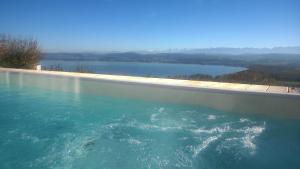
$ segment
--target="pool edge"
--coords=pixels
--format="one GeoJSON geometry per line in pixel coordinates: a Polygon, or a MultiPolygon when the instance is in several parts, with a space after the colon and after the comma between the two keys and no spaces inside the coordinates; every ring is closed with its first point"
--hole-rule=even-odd
{"type": "Polygon", "coordinates": [[[300,93],[292,92],[289,87],[279,86],[264,85],[248,84],[236,83],[218,82],[206,81],[184,80],[177,79],[157,78],[149,77],[127,76],[119,75],[97,74],[86,73],[68,72],[56,71],[36,70],[22,69],[4,68],[0,68],[0,72],[10,72],[23,73],[34,74],[55,76],[72,77],[84,79],[105,81],[125,83],[132,84],[151,85],[157,86],[177,88],[186,89],[205,90],[210,91],[230,93],[252,94],[273,95],[287,97],[291,96],[292,97],[300,97],[300,93]]]}

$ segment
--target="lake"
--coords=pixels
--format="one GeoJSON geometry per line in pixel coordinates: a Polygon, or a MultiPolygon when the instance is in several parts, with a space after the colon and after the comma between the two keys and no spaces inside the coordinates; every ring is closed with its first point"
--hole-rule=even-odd
{"type": "Polygon", "coordinates": [[[84,70],[96,73],[107,74],[127,75],[138,76],[168,77],[169,76],[182,75],[203,74],[208,75],[215,76],[233,73],[241,71],[247,69],[242,67],[236,67],[217,65],[201,65],[197,64],[159,63],[152,63],[130,62],[115,62],[93,61],[80,61],[48,60],[42,60],[41,62],[43,69],[48,69],[52,66],[58,66],[65,71],[75,71],[79,68],[83,68],[84,70]]]}

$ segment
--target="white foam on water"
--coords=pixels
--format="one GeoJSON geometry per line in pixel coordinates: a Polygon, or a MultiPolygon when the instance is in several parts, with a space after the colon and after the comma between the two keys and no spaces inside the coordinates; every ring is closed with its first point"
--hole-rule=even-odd
{"type": "Polygon", "coordinates": [[[121,125],[119,124],[121,123],[110,123],[106,125],[103,126],[106,128],[110,128],[110,129],[114,128],[121,125]]]}
{"type": "Polygon", "coordinates": [[[229,125],[225,125],[223,128],[219,127],[217,127],[209,129],[204,129],[203,127],[201,128],[195,129],[190,131],[192,131],[192,132],[197,134],[202,133],[206,133],[210,134],[217,133],[222,133],[230,131],[230,127],[229,125]]]}
{"type": "Polygon", "coordinates": [[[45,166],[45,165],[52,169],[56,169],[73,168],[73,163],[76,157],[77,157],[83,154],[83,149],[80,143],[79,145],[79,138],[75,139],[69,139],[74,136],[73,135],[67,134],[62,136],[66,139],[68,139],[63,143],[63,147],[61,147],[61,143],[62,144],[60,139],[57,139],[54,144],[52,144],[46,156],[43,156],[35,160],[36,161],[30,165],[37,166],[41,166],[39,165],[45,166]]]}
{"type": "Polygon", "coordinates": [[[179,140],[187,140],[189,138],[187,137],[183,137],[179,138],[179,140]]]}
{"type": "Polygon", "coordinates": [[[246,118],[240,118],[240,120],[238,120],[242,123],[245,122],[249,122],[250,120],[246,118]]]}
{"type": "MultiPolygon", "coordinates": [[[[164,159],[163,157],[156,155],[158,156],[151,157],[151,161],[155,164],[153,167],[154,168],[158,168],[162,169],[163,168],[167,168],[167,167],[170,162],[168,159],[164,159]],[[155,167],[156,166],[158,167],[155,167]]],[[[150,168],[152,168],[151,166],[150,168]]]]}
{"type": "Polygon", "coordinates": [[[193,152],[194,152],[193,155],[194,158],[197,157],[198,154],[202,151],[206,149],[209,145],[210,144],[215,141],[220,137],[220,135],[218,136],[212,136],[203,141],[201,144],[196,147],[194,147],[193,152]]]}
{"type": "MultiPolygon", "coordinates": [[[[235,132],[243,134],[242,135],[241,137],[237,136],[229,138],[226,138],[225,141],[229,141],[232,146],[236,145],[238,143],[241,143],[243,147],[249,150],[250,154],[254,154],[257,148],[255,143],[254,142],[256,137],[260,136],[263,132],[265,129],[265,123],[264,121],[263,125],[257,125],[234,130],[235,132]],[[234,143],[235,141],[236,143],[234,143]]],[[[242,121],[251,121],[247,119],[243,120],[242,118],[242,121]]]]}
{"type": "Polygon", "coordinates": [[[152,121],[150,122],[154,122],[159,120],[157,117],[166,110],[165,109],[164,107],[160,107],[157,111],[159,112],[157,113],[151,114],[150,120],[152,121]]]}
{"type": "Polygon", "coordinates": [[[179,123],[174,123],[170,125],[164,125],[166,124],[162,122],[162,124],[150,124],[136,121],[135,119],[134,119],[129,122],[128,122],[124,125],[121,126],[128,127],[136,128],[142,130],[159,131],[164,131],[177,130],[181,130],[183,129],[183,125],[179,123]]]}
{"type": "MultiPolygon", "coordinates": [[[[247,126],[243,125],[244,127],[236,129],[235,128],[231,128],[231,123],[227,123],[226,122],[224,126],[219,126],[212,128],[207,128],[203,127],[196,129],[189,130],[193,133],[201,136],[202,138],[201,134],[208,134],[211,136],[205,140],[199,145],[196,147],[192,147],[193,155],[193,157],[196,157],[199,153],[207,148],[211,143],[224,136],[224,139],[217,148],[221,153],[223,148],[224,149],[230,149],[230,147],[241,146],[245,148],[249,151],[250,154],[254,154],[256,151],[257,147],[255,143],[255,138],[256,138],[261,135],[265,129],[265,123],[264,121],[262,125],[254,125],[248,124],[251,126],[245,125],[247,126]],[[227,133],[229,134],[224,134],[227,133]]],[[[242,123],[249,122],[250,120],[248,119],[242,118],[238,121],[242,123]]]]}
{"type": "Polygon", "coordinates": [[[79,159],[84,159],[88,154],[89,148],[88,150],[87,146],[96,144],[93,142],[98,139],[98,134],[97,130],[93,130],[85,133],[77,134],[66,133],[55,139],[54,143],[53,143],[48,151],[46,156],[43,156],[39,158],[34,161],[33,166],[49,166],[49,168],[54,169],[69,169],[74,168],[74,166],[79,159]]]}
{"type": "Polygon", "coordinates": [[[160,114],[156,113],[153,113],[155,114],[152,114],[150,118],[151,122],[154,122],[158,120],[157,116],[160,114]]]}
{"type": "Polygon", "coordinates": [[[176,158],[176,162],[175,166],[179,168],[187,168],[185,167],[191,168],[193,166],[193,162],[192,161],[184,152],[180,150],[176,150],[175,153],[176,158]]]}
{"type": "Polygon", "coordinates": [[[256,146],[252,141],[254,137],[249,135],[246,135],[246,136],[242,138],[242,142],[244,146],[244,147],[249,148],[252,150],[255,150],[256,148],[256,146]]]}
{"type": "Polygon", "coordinates": [[[264,125],[262,126],[247,127],[244,131],[245,135],[242,139],[242,144],[243,142],[244,147],[249,148],[251,151],[251,153],[254,153],[256,149],[256,145],[253,143],[254,139],[258,136],[265,130],[265,126],[264,125]]]}
{"type": "MultiPolygon", "coordinates": [[[[265,122],[262,123],[264,124],[258,125],[257,123],[253,122],[253,123],[245,125],[245,122],[243,125],[241,128],[235,128],[237,129],[232,128],[228,134],[222,135],[224,138],[221,143],[217,147],[217,151],[222,154],[223,150],[227,151],[231,151],[232,148],[237,150],[236,154],[236,158],[241,158],[241,154],[242,156],[245,153],[246,156],[248,153],[251,155],[255,154],[257,147],[255,143],[255,139],[262,134],[265,129],[265,122]]],[[[247,121],[251,122],[250,120],[246,119],[242,119],[242,121],[246,122],[247,121]]]]}
{"type": "Polygon", "coordinates": [[[216,118],[216,116],[214,115],[208,115],[207,119],[210,120],[215,120],[216,118]]]}
{"type": "Polygon", "coordinates": [[[24,140],[28,140],[32,142],[32,143],[36,143],[40,141],[41,140],[37,137],[30,135],[26,133],[22,133],[21,136],[22,139],[24,140]]]}
{"type": "Polygon", "coordinates": [[[8,133],[10,134],[14,134],[18,132],[20,130],[18,129],[12,129],[14,130],[9,130],[8,133]]]}
{"type": "Polygon", "coordinates": [[[160,113],[164,112],[165,108],[161,107],[162,108],[159,108],[158,112],[160,113]]]}
{"type": "Polygon", "coordinates": [[[127,140],[129,144],[131,144],[138,145],[143,143],[140,141],[141,140],[131,138],[127,140]]]}
{"type": "Polygon", "coordinates": [[[155,125],[145,124],[141,123],[143,124],[139,124],[134,127],[136,127],[143,130],[154,130],[163,131],[176,130],[180,130],[183,128],[180,126],[161,126],[155,125]]]}
{"type": "Polygon", "coordinates": [[[86,143],[87,143],[90,141],[90,137],[84,136],[81,137],[76,137],[75,139],[71,139],[69,140],[65,143],[65,147],[62,152],[62,165],[63,163],[66,168],[72,168],[73,166],[74,161],[79,158],[85,157],[87,153],[87,151],[85,147],[86,143]]]}
{"type": "Polygon", "coordinates": [[[231,138],[227,138],[224,140],[229,141],[234,141],[239,140],[241,139],[237,137],[233,137],[231,138]]]}
{"type": "Polygon", "coordinates": [[[125,123],[127,124],[117,123],[111,123],[107,125],[104,126],[104,127],[109,129],[113,129],[117,127],[130,127],[135,128],[140,130],[153,131],[163,131],[165,132],[175,130],[181,130],[183,129],[182,126],[162,126],[154,124],[141,123],[136,121],[137,120],[132,120],[132,121],[125,123]]]}

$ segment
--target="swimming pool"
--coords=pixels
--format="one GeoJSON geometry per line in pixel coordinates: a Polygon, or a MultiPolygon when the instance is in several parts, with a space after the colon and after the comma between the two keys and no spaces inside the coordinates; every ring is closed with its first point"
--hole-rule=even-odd
{"type": "MultiPolygon", "coordinates": [[[[183,97],[178,100],[168,99],[179,95],[173,93],[160,91],[162,99],[150,96],[143,99],[140,95],[129,90],[128,86],[113,86],[118,84],[107,82],[90,81],[86,79],[74,79],[26,74],[1,72],[0,80],[0,168],[88,168],[193,168],[288,168],[299,168],[300,140],[300,125],[299,120],[295,119],[272,117],[266,114],[252,114],[236,111],[239,107],[232,109],[236,112],[225,111],[200,104],[195,104],[183,97]],[[107,85],[115,90],[109,91],[106,86],[107,85]],[[90,87],[97,85],[97,89],[90,87]],[[169,93],[169,97],[163,97],[169,93]]],[[[149,95],[146,88],[139,89],[140,85],[134,87],[137,91],[142,90],[149,95]]],[[[213,96],[205,95],[208,99],[213,96]]]]}

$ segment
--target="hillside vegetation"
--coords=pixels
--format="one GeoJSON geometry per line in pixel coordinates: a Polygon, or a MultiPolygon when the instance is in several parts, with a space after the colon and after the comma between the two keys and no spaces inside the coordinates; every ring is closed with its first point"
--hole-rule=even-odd
{"type": "Polygon", "coordinates": [[[40,61],[41,55],[40,49],[39,49],[37,41],[32,39],[27,39],[11,37],[6,35],[0,35],[0,66],[2,67],[17,68],[30,69],[34,69],[38,62],[40,61]]]}

